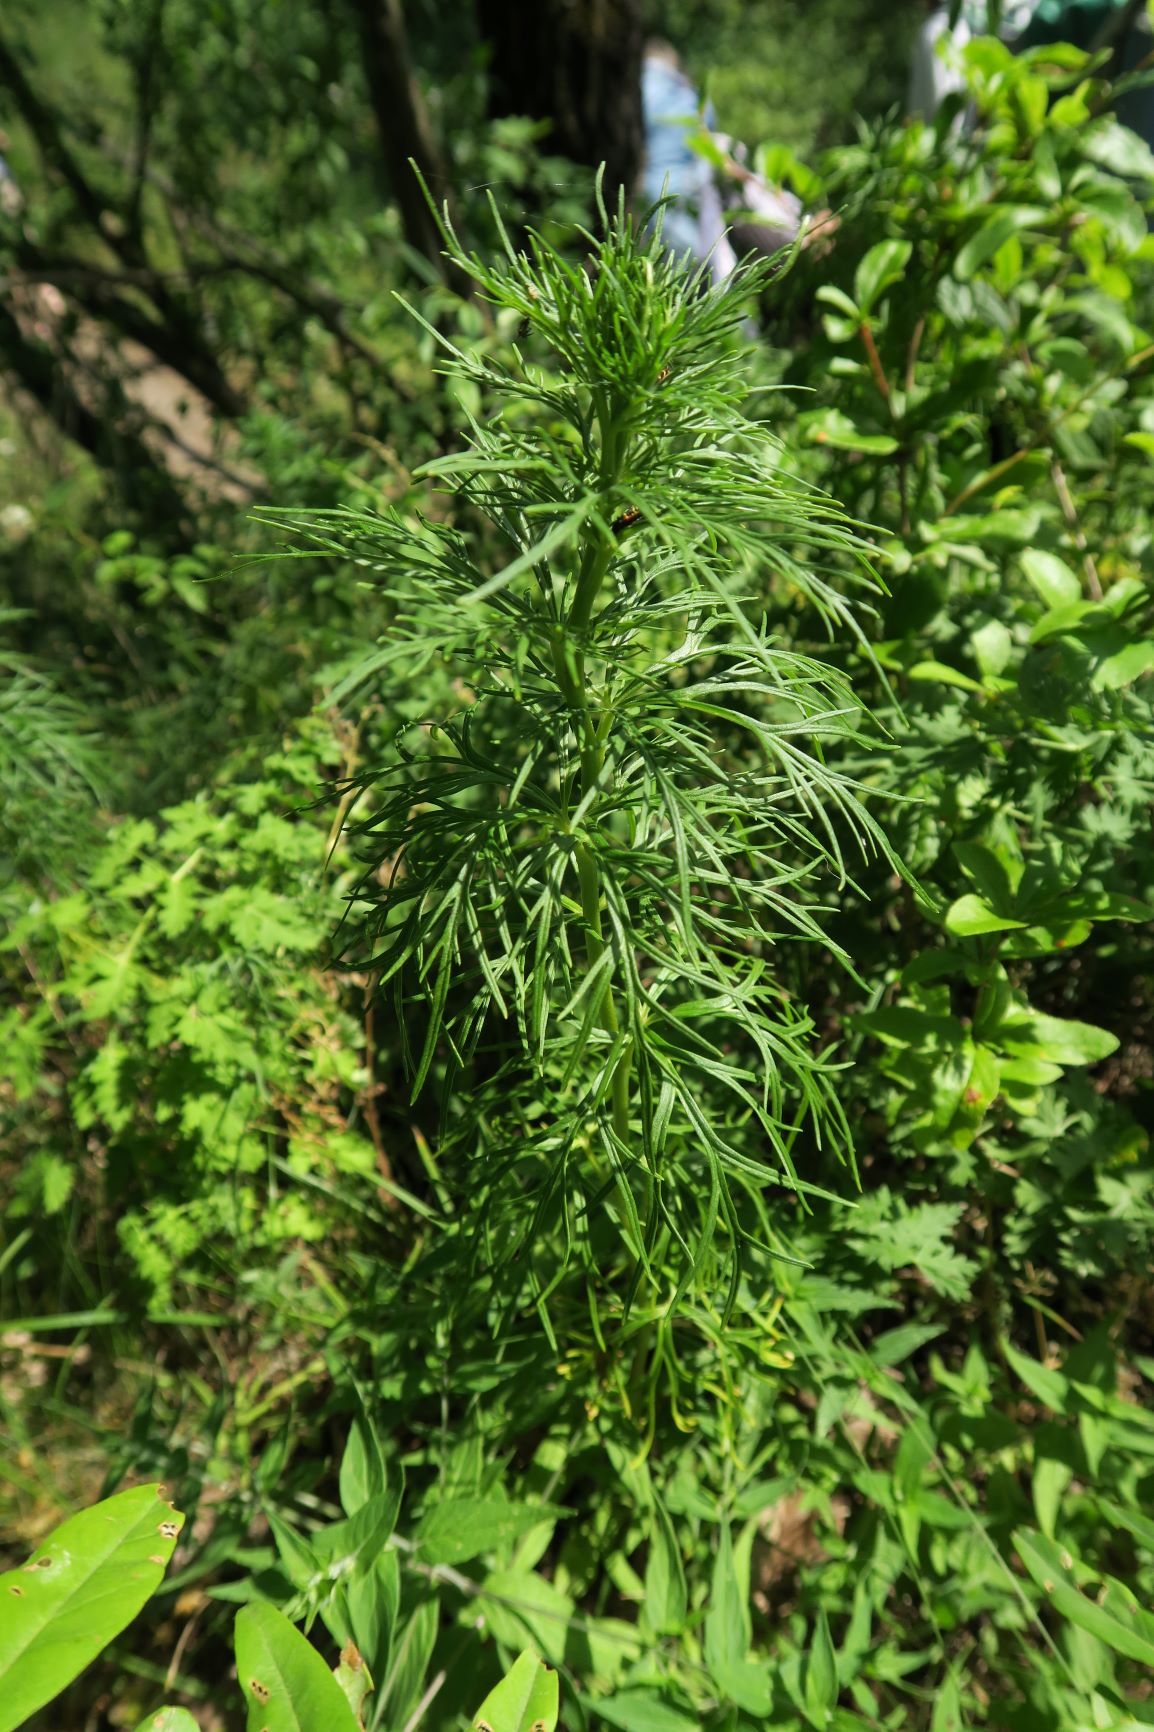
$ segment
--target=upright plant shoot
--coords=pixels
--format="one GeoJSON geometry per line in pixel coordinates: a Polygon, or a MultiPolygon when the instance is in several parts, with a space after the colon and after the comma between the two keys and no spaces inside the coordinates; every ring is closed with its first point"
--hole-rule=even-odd
{"type": "Polygon", "coordinates": [[[455,522],[346,510],[309,519],[311,549],[351,556],[388,598],[390,628],[360,673],[445,666],[456,679],[456,706],[400,733],[394,759],[358,778],[364,798],[350,824],[366,865],[349,916],[346,951],[391,995],[417,1095],[435,1082],[441,1100],[439,1166],[469,1227],[474,1260],[510,1296],[530,1294],[549,1329],[551,1297],[577,1268],[601,1346],[605,1309],[650,1331],[660,1356],[685,1301],[708,1334],[739,1290],[743,1248],[782,1249],[773,1189],[806,1190],[793,1153],[802,1132],[849,1152],[848,1127],[809,1013],[784,988],[775,965],[783,944],[826,942],[812,902],[825,883],[844,879],[843,842],[886,848],[853,780],[835,766],[840,747],[857,736],[859,705],[836,668],[779,646],[767,622],[768,604],[814,607],[840,635],[858,630],[836,582],[864,582],[861,544],[833,502],[791,478],[770,428],[749,415],[739,327],[759,275],[751,271],[716,293],[622,211],[575,261],[535,234],[492,266],[450,244],[514,340],[498,360],[441,339],[451,368],[491,407],[463,451],[429,463],[421,474],[456,494],[455,522]]]}

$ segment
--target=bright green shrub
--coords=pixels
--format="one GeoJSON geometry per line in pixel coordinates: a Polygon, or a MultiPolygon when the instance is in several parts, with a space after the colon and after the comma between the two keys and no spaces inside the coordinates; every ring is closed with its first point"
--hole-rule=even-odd
{"type": "Polygon", "coordinates": [[[307,822],[292,814],[341,763],[341,741],[321,717],[298,728],[264,762],[260,780],[228,782],[147,819],[123,820],[103,836],[83,885],[63,895],[31,897],[2,942],[8,987],[24,995],[1,1019],[10,1134],[24,1126],[31,1143],[16,1180],[13,1217],[67,1216],[75,1186],[86,1190],[95,1152],[100,1198],[77,1194],[75,1204],[112,1209],[130,1266],[162,1306],[171,1299],[173,1280],[203,1274],[215,1247],[253,1257],[331,1235],[350,1191],[357,1209],[373,1206],[378,1157],[358,1103],[365,1085],[364,1032],[351,1000],[318,962],[342,907],[340,869],[326,862],[329,821],[307,822]]]}

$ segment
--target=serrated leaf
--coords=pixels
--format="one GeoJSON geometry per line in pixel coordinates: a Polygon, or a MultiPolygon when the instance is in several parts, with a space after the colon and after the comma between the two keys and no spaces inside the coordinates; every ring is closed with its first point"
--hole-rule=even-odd
{"type": "Polygon", "coordinates": [[[40,1187],[40,1206],[46,1217],[59,1213],[72,1194],[77,1170],[58,1154],[45,1150],[38,1152],[25,1170],[34,1166],[34,1175],[40,1187]]]}
{"type": "Polygon", "coordinates": [[[9,1732],[59,1693],[135,1617],[160,1584],[185,1517],[163,1498],[164,1486],[150,1484],[122,1492],[70,1518],[42,1542],[25,1565],[0,1577],[0,1732],[9,1732]]]}

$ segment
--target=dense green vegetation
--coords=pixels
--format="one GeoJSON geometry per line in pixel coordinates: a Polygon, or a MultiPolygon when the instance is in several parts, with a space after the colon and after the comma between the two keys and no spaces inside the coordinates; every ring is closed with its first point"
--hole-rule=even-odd
{"type": "Polygon", "coordinates": [[[1154,1723],[1154,1289],[1151,459],[1154,455],[1154,154],[1113,118],[1107,54],[972,44],[968,91],[927,127],[883,111],[896,93],[894,14],[865,2],[654,8],[734,131],[838,225],[834,238],[706,289],[534,121],[490,114],[482,28],[405,8],[413,81],[374,86],[395,5],[54,3],[0,22],[6,152],[19,192],[0,213],[0,1186],[0,1526],[11,1575],[0,1579],[0,1726],[305,1728],[614,1727],[626,1732],[1133,1728],[1154,1723]],[[64,1536],[87,1586],[69,1611],[53,1570],[64,1516],[116,1494],[64,1536]],[[182,1513],[142,1552],[158,1481],[182,1513]],[[407,153],[420,157],[438,213],[411,201],[407,153]]]}

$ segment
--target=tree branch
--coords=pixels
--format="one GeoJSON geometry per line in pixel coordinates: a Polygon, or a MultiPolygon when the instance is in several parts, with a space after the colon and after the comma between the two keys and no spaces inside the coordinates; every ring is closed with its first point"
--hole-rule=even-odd
{"type": "Polygon", "coordinates": [[[39,281],[71,283],[71,292],[89,314],[110,322],[122,335],[141,344],[197,389],[220,413],[232,419],[247,411],[247,398],[232,385],[214,353],[206,346],[198,323],[167,291],[162,276],[143,267],[129,276],[104,270],[67,255],[55,255],[24,241],[16,254],[27,275],[39,281]],[[155,318],[135,302],[117,291],[121,288],[142,288],[168,317],[155,318]]]}
{"type": "Polygon", "coordinates": [[[400,0],[350,0],[360,29],[364,75],[376,123],[388,188],[398,205],[405,237],[411,247],[431,262],[442,278],[457,294],[471,296],[473,283],[444,252],[440,231],[411,164],[416,163],[427,184],[452,204],[448,176],[411,66],[400,0]]]}
{"type": "Polygon", "coordinates": [[[155,75],[158,52],[162,43],[165,0],[153,0],[141,54],[136,65],[136,120],[132,182],[126,218],[128,228],[136,247],[143,248],[141,210],[153,121],[159,104],[160,83],[155,75]]]}
{"type": "Polygon", "coordinates": [[[70,188],[85,219],[98,233],[103,234],[102,217],[109,203],[89,182],[65,141],[56,117],[32,89],[16,56],[0,34],[0,84],[8,89],[45,162],[53,167],[70,188]]]}
{"type": "Polygon", "coordinates": [[[121,477],[126,471],[134,477],[134,497],[144,493],[150,514],[173,530],[184,523],[187,509],[182,495],[162,465],[158,463],[135,430],[123,425],[123,418],[110,412],[98,413],[84,401],[49,347],[27,336],[12,312],[0,303],[0,367],[35,400],[66,437],[83,447],[104,469],[121,477]],[[136,485],[143,477],[144,487],[136,485]]]}

